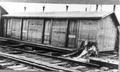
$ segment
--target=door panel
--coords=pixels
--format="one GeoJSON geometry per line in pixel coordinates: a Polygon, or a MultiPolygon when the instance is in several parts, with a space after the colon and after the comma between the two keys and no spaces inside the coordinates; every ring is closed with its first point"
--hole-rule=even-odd
{"type": "Polygon", "coordinates": [[[55,46],[60,46],[64,47],[65,46],[66,38],[67,26],[67,22],[68,24],[67,20],[54,20],[53,23],[52,29],[52,33],[51,44],[55,46]]]}

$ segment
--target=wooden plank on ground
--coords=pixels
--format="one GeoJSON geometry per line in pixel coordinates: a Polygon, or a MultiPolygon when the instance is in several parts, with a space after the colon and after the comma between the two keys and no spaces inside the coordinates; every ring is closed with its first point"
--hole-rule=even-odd
{"type": "Polygon", "coordinates": [[[24,41],[14,39],[2,37],[0,37],[0,41],[2,39],[10,40],[12,43],[12,41],[20,43],[24,43],[26,45],[37,47],[38,47],[42,49],[42,48],[45,49],[49,49],[54,51],[65,52],[70,52],[76,49],[71,49],[67,48],[54,46],[41,44],[36,43],[32,42],[24,41]]]}
{"type": "Polygon", "coordinates": [[[106,59],[108,58],[104,59],[106,58],[102,59],[104,58],[99,58],[91,57],[90,60],[91,63],[98,64],[101,66],[105,66],[111,68],[117,69],[119,64],[119,61],[118,60],[106,59]]]}

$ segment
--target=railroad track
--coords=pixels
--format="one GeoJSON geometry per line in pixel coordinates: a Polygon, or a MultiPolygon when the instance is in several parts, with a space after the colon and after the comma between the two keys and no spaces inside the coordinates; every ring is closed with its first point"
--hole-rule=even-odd
{"type": "MultiPolygon", "coordinates": [[[[33,53],[32,54],[29,52],[25,52],[24,50],[24,53],[16,54],[10,54],[13,52],[10,52],[10,53],[6,51],[5,53],[1,52],[0,51],[0,56],[1,56],[14,59],[21,60],[25,62],[25,61],[33,63],[44,66],[46,69],[46,67],[51,70],[57,71],[61,70],[64,71],[75,72],[79,72],[85,70],[83,71],[87,70],[86,71],[92,68],[95,69],[94,67],[96,67],[99,65],[93,65],[88,63],[87,65],[87,63],[83,63],[78,61],[68,60],[69,59],[60,58],[52,56],[44,55],[40,54],[42,55],[33,53]],[[90,67],[91,66],[93,67],[90,67]]],[[[5,45],[3,48],[5,49],[5,45]]]]}
{"type": "MultiPolygon", "coordinates": [[[[33,49],[31,50],[27,50],[25,49],[30,47],[23,44],[22,46],[22,44],[16,45],[12,44],[11,46],[9,43],[6,45],[0,45],[1,48],[0,49],[1,53],[0,51],[0,56],[11,59],[27,64],[29,64],[28,67],[29,65],[34,67],[34,66],[41,70],[42,71],[46,70],[47,71],[56,71],[60,72],[58,71],[73,72],[83,72],[87,71],[92,70],[94,71],[99,69],[101,66],[97,64],[87,63],[86,63],[79,61],[73,60],[69,58],[59,57],[60,53],[59,52],[57,56],[56,54],[57,54],[56,52],[41,50],[37,50],[33,49]]],[[[24,70],[24,67],[23,68],[24,70]]]]}
{"type": "Polygon", "coordinates": [[[26,62],[22,60],[12,57],[7,57],[7,55],[3,56],[2,57],[3,53],[0,57],[0,69],[9,70],[15,70],[19,71],[17,70],[31,71],[54,71],[50,68],[47,68],[46,66],[46,68],[36,64],[36,65],[27,61],[26,62]]]}

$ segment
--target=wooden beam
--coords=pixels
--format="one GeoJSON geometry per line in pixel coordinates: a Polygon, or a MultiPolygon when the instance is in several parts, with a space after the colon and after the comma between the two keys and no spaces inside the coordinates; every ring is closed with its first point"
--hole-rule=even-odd
{"type": "Polygon", "coordinates": [[[50,44],[51,44],[52,34],[52,29],[53,23],[53,19],[51,19],[50,31],[49,43],[50,44]]]}
{"type": "Polygon", "coordinates": [[[44,39],[45,31],[45,21],[47,20],[43,19],[44,20],[43,23],[42,35],[42,43],[41,41],[42,45],[44,43],[44,39]]]}
{"type": "Polygon", "coordinates": [[[68,39],[69,31],[69,19],[67,19],[67,28],[66,32],[66,36],[65,40],[66,38],[65,43],[65,47],[68,47],[68,43],[69,37],[68,39]]]}
{"type": "Polygon", "coordinates": [[[21,31],[20,40],[22,40],[23,32],[23,20],[22,18],[21,27],[21,31]]]}
{"type": "Polygon", "coordinates": [[[120,1],[118,0],[0,0],[0,2],[19,2],[32,3],[52,3],[61,4],[59,3],[64,4],[120,4],[120,1]]]}
{"type": "Polygon", "coordinates": [[[118,59],[117,61],[115,60],[106,59],[100,58],[90,57],[90,63],[97,64],[101,66],[101,67],[105,67],[103,66],[111,68],[112,69],[118,69],[118,59]]]}
{"type": "MultiPolygon", "coordinates": [[[[118,68],[120,72],[120,35],[119,36],[119,50],[118,48],[119,52],[118,50],[119,56],[119,67],[118,68]]],[[[118,26],[119,34],[120,34],[120,26],[118,26]]]]}

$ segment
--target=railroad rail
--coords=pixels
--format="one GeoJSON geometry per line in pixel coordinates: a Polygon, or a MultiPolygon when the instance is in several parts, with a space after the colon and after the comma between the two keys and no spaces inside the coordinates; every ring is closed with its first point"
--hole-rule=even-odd
{"type": "MultiPolygon", "coordinates": [[[[76,70],[76,69],[81,67],[81,69],[86,67],[86,66],[89,66],[89,67],[91,66],[96,68],[96,67],[99,67],[99,65],[96,64],[84,63],[78,61],[74,61],[69,59],[65,59],[65,58],[59,58],[59,57],[49,56],[50,55],[36,54],[39,55],[39,57],[38,56],[34,55],[35,53],[34,52],[28,52],[24,50],[17,49],[18,51],[24,51],[26,53],[27,52],[27,53],[32,53],[31,55],[27,55],[27,54],[25,55],[24,53],[23,55],[25,55],[25,56],[22,56],[22,54],[19,54],[19,56],[18,55],[8,54],[2,52],[0,52],[0,56],[3,56],[3,57],[14,58],[14,59],[23,60],[38,64],[45,66],[45,67],[50,67],[50,68],[56,69],[56,70],[71,71],[71,72],[78,72],[78,70],[76,70]],[[32,54],[33,54],[34,56],[32,58],[29,58],[29,56],[32,56],[32,54]],[[71,64],[74,64],[73,67],[70,67],[71,66],[71,64]],[[66,67],[64,67],[66,65],[66,67]],[[42,56],[42,59],[41,56],[42,56]],[[38,59],[36,60],[36,59],[38,59]],[[51,59],[53,59],[51,60],[51,59]],[[62,65],[64,65],[62,66],[62,65]],[[67,66],[67,65],[69,65],[67,66]],[[27,56],[27,57],[26,57],[27,56]],[[51,62],[52,61],[52,62],[51,62]],[[60,65],[61,65],[61,66],[60,65]],[[75,65],[75,66],[74,66],[75,65]]],[[[5,47],[4,45],[3,48],[5,49],[5,48],[10,48],[10,47],[5,47]]],[[[1,48],[2,46],[0,46],[1,48]]],[[[79,72],[80,72],[80,71],[79,72]]]]}
{"type": "MultiPolygon", "coordinates": [[[[62,71],[60,70],[67,72],[65,71],[72,72],[79,72],[98,69],[103,65],[100,65],[95,63],[83,62],[74,60],[70,58],[65,58],[60,56],[61,52],[60,54],[59,51],[51,50],[47,49],[49,50],[45,49],[44,51],[44,49],[40,50],[33,49],[31,50],[27,50],[25,49],[30,47],[31,48],[31,46],[28,45],[29,44],[20,43],[22,42],[18,43],[14,43],[12,44],[8,42],[10,42],[9,39],[5,38],[3,39],[1,39],[0,42],[0,50],[1,48],[0,56],[12,59],[26,63],[31,64],[33,66],[40,67],[38,68],[47,70],[56,71],[62,71]],[[2,41],[4,43],[5,41],[5,44],[2,45],[2,41]],[[5,45],[6,44],[8,45],[5,45]]],[[[33,47],[34,47],[33,45],[32,48],[33,47]]]]}
{"type": "Polygon", "coordinates": [[[55,69],[50,68],[40,65],[33,63],[23,60],[18,59],[10,56],[8,57],[9,56],[1,53],[0,58],[0,67],[1,69],[10,70],[15,70],[19,71],[17,70],[31,71],[52,71],[55,69]],[[4,55],[4,56],[3,57],[3,55],[4,55]]]}

